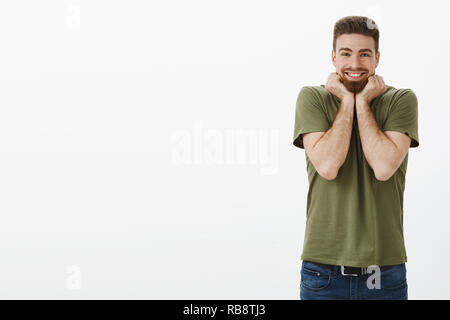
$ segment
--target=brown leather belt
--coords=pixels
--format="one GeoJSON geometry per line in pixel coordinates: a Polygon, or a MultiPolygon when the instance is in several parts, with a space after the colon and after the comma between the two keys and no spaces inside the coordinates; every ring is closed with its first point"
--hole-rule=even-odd
{"type": "MultiPolygon", "coordinates": [[[[374,273],[372,272],[368,272],[368,267],[359,267],[343,266],[324,264],[310,261],[306,261],[308,262],[319,266],[327,269],[332,270],[340,269],[341,274],[345,276],[360,276],[370,274],[374,273]]],[[[390,265],[388,266],[379,266],[380,270],[381,271],[385,271],[395,266],[396,265],[390,265]]]]}

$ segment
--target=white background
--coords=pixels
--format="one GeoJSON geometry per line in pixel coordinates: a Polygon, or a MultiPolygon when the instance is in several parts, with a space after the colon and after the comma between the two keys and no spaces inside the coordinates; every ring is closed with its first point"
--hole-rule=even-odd
{"type": "Polygon", "coordinates": [[[322,85],[334,70],[331,60],[333,23],[347,15],[368,15],[379,24],[381,60],[377,71],[390,86],[413,89],[419,100],[419,148],[410,150],[404,206],[404,224],[408,263],[409,299],[450,299],[449,249],[448,149],[449,83],[448,1],[206,1],[91,1],[1,1],[0,10],[0,298],[48,298],[69,299],[88,298],[188,299],[299,299],[300,263],[306,215],[307,180],[304,151],[292,145],[296,96],[303,85],[322,85]],[[242,132],[250,134],[249,144],[240,149],[222,143],[227,136],[231,141],[242,132]],[[212,149],[218,158],[210,159],[212,149]],[[225,157],[232,160],[220,164],[225,157]]]}

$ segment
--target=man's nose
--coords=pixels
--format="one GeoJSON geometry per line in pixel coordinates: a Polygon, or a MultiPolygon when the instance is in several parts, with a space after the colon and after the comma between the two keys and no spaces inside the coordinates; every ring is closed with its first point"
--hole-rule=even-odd
{"type": "Polygon", "coordinates": [[[359,56],[355,55],[354,55],[351,60],[351,67],[353,71],[357,71],[361,69],[362,66],[360,62],[359,56]]]}

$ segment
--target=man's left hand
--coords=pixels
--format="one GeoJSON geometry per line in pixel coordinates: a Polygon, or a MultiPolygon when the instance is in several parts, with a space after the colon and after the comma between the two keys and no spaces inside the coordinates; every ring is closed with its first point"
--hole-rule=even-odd
{"type": "Polygon", "coordinates": [[[382,77],[378,75],[373,75],[368,78],[368,82],[362,91],[356,94],[356,101],[364,101],[368,103],[369,103],[375,98],[382,94],[387,90],[386,86],[382,77]]]}

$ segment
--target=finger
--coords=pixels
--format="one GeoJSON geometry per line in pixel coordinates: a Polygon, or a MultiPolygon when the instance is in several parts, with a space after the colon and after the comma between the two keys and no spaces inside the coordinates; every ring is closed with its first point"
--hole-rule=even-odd
{"type": "Polygon", "coordinates": [[[384,93],[386,91],[386,87],[384,82],[383,77],[379,76],[377,76],[377,89],[381,91],[380,92],[384,93]]]}
{"type": "Polygon", "coordinates": [[[328,78],[328,82],[330,83],[334,83],[333,82],[337,81],[337,74],[334,72],[330,73],[330,74],[328,78]]]}
{"type": "Polygon", "coordinates": [[[384,88],[385,87],[383,79],[381,76],[378,76],[378,84],[380,89],[384,88]]]}
{"type": "Polygon", "coordinates": [[[387,87],[384,81],[383,77],[380,77],[381,84],[383,89],[383,91],[384,93],[387,89],[387,87]]]}
{"type": "Polygon", "coordinates": [[[379,77],[378,75],[374,75],[373,79],[374,78],[375,87],[376,86],[378,88],[381,86],[379,77]]]}
{"type": "Polygon", "coordinates": [[[335,73],[330,73],[330,75],[328,77],[328,81],[330,81],[335,77],[335,73]]]}

